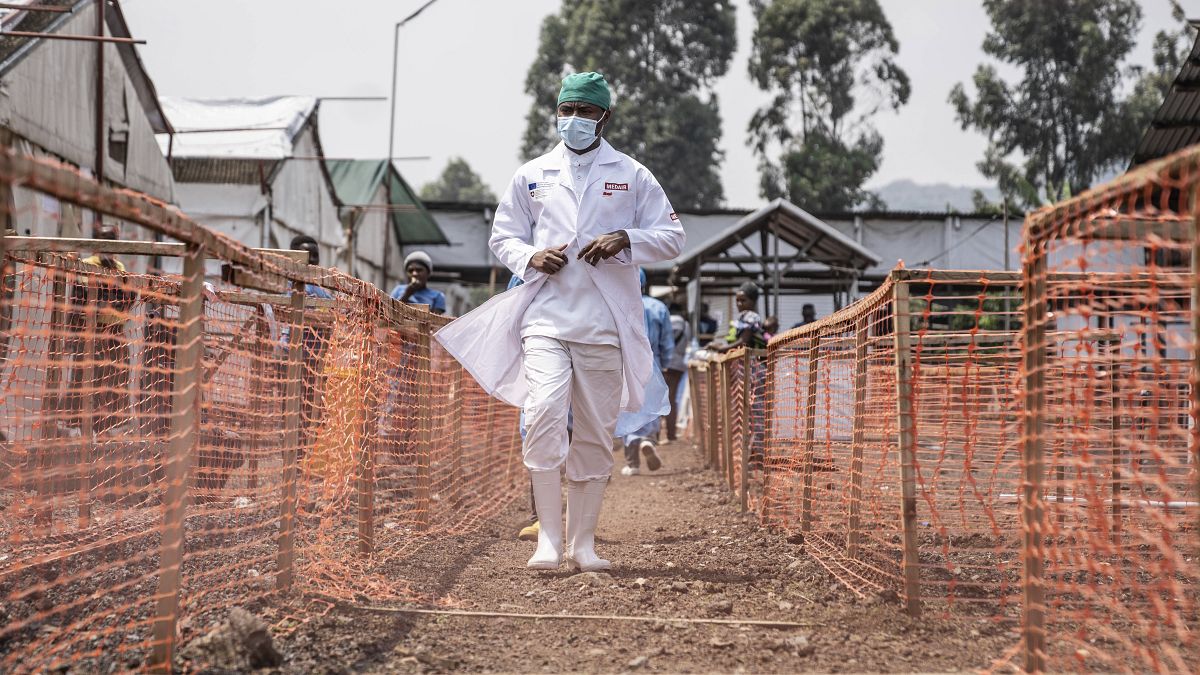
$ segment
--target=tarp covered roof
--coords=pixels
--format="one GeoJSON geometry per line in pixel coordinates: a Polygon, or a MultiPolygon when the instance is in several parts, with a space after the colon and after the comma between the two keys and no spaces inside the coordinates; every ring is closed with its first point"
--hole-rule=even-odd
{"type": "Polygon", "coordinates": [[[166,96],[161,99],[168,118],[176,133],[173,140],[166,134],[158,135],[158,141],[165,155],[169,150],[172,157],[184,158],[193,157],[279,160],[293,156],[294,141],[317,109],[318,99],[307,96],[282,96],[261,98],[199,99],[166,96]]]}
{"type": "MultiPolygon", "coordinates": [[[[1140,143],[1132,162],[1133,167],[1166,156],[1200,142],[1200,30],[1192,49],[1140,143]]],[[[1200,23],[1192,21],[1193,28],[1200,28],[1200,23]]]]}
{"type": "Polygon", "coordinates": [[[391,174],[388,187],[392,225],[398,242],[404,245],[447,245],[449,241],[437,223],[427,211],[415,193],[394,167],[389,173],[387,160],[326,160],[326,164],[337,199],[346,208],[384,206],[374,202],[386,175],[391,174]]]}

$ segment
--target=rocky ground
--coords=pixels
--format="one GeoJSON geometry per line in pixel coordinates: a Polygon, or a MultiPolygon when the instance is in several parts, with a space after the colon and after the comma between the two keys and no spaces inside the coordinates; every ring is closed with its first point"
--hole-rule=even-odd
{"type": "Polygon", "coordinates": [[[614,562],[612,573],[531,572],[523,567],[534,545],[515,540],[527,506],[516,504],[506,516],[473,536],[449,538],[423,551],[406,572],[424,589],[465,610],[542,615],[572,614],[662,618],[645,622],[581,618],[547,619],[405,614],[342,605],[275,640],[287,672],[431,672],[450,671],[533,672],[585,671],[590,672],[664,671],[675,672],[834,672],[975,671],[988,667],[1017,640],[1015,634],[982,620],[907,619],[894,595],[860,599],[837,585],[807,553],[801,540],[759,529],[751,516],[743,516],[692,447],[679,443],[662,449],[666,466],[657,473],[613,478],[598,531],[600,553],[614,562]],[[801,625],[788,627],[696,623],[701,618],[785,621],[801,625]]]}

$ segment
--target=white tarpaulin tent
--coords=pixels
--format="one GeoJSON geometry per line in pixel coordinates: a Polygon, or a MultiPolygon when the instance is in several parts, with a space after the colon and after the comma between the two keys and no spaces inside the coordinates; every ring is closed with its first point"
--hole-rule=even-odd
{"type": "Polygon", "coordinates": [[[347,244],[339,216],[337,199],[325,168],[318,130],[319,101],[313,97],[285,96],[254,99],[195,99],[162,97],[162,103],[176,133],[159,135],[159,144],[171,161],[180,207],[197,221],[251,246],[286,248],[295,234],[306,234],[319,241],[323,264],[334,265],[347,244]]]}

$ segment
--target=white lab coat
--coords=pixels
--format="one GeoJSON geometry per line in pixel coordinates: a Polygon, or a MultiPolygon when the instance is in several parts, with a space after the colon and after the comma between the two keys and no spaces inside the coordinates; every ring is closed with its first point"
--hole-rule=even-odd
{"type": "Polygon", "coordinates": [[[631,433],[652,417],[669,414],[667,387],[655,364],[645,330],[637,265],[672,259],[681,252],[685,239],[683,228],[662,188],[645,167],[602,141],[581,199],[576,198],[563,145],[519,168],[496,210],[490,241],[491,250],[525,284],[499,295],[439,330],[434,337],[470,372],[484,390],[510,405],[524,407],[527,394],[521,339],[522,316],[548,276],[527,265],[537,251],[575,241],[580,249],[604,233],[625,229],[631,248],[594,266],[573,258],[568,264],[584,265],[589,271],[617,325],[623,362],[622,413],[616,433],[631,433]]]}

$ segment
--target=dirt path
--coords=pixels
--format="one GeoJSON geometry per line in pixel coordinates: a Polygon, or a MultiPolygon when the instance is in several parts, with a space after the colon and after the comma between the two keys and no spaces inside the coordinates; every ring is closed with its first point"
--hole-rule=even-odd
{"type": "Polygon", "coordinates": [[[964,671],[987,667],[1015,638],[986,623],[907,620],[896,602],[876,597],[863,602],[841,588],[798,545],[758,528],[719,487],[694,448],[676,445],[663,448],[665,468],[654,474],[612,479],[598,532],[598,552],[615,562],[611,574],[572,575],[566,572],[530,572],[523,567],[533,545],[515,539],[526,505],[515,506],[490,532],[454,539],[412,563],[413,571],[430,575],[425,591],[456,599],[465,609],[516,613],[613,615],[665,617],[661,622],[643,623],[589,620],[540,620],[379,613],[345,608],[312,622],[279,642],[289,671],[394,672],[461,671],[546,672],[575,671],[599,672],[648,671],[690,672],[903,671],[964,671]],[[808,623],[800,628],[716,625],[671,620],[697,618],[747,618],[808,623]]]}

